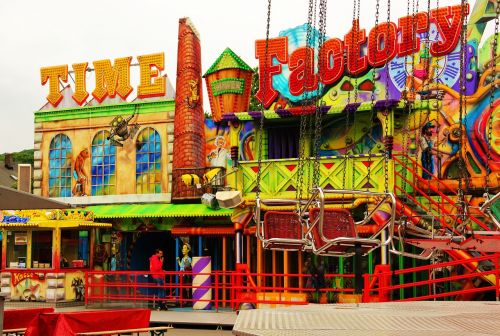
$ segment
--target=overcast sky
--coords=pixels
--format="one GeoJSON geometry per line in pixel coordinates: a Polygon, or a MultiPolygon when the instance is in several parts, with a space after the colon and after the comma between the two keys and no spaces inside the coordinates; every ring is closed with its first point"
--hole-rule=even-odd
{"type": "MultiPolygon", "coordinates": [[[[48,85],[42,86],[40,82],[40,67],[89,62],[89,66],[96,60],[133,56],[134,64],[138,55],[160,52],[165,52],[166,72],[175,88],[178,23],[179,18],[189,16],[201,34],[203,73],[211,65],[225,48],[229,47],[252,67],[258,65],[254,55],[254,40],[265,37],[265,25],[267,13],[267,0],[88,0],[84,1],[64,0],[0,0],[0,153],[33,148],[33,113],[46,103],[48,85]]],[[[300,25],[307,21],[307,0],[272,0],[270,37],[275,37],[282,30],[300,25]]],[[[342,37],[350,28],[353,0],[330,0],[328,4],[327,35],[331,37],[342,37]]],[[[362,0],[361,15],[361,26],[370,30],[374,24],[375,0],[362,0]]],[[[397,22],[397,18],[406,15],[406,1],[393,0],[391,7],[392,21],[397,22]]],[[[136,94],[138,68],[133,66],[132,71],[134,92],[129,97],[134,98],[136,94]]],[[[381,22],[386,20],[386,0],[381,0],[381,22]]],[[[460,4],[460,0],[439,0],[439,6],[460,4]]],[[[426,11],[427,1],[421,1],[421,11],[426,11]]],[[[204,99],[205,110],[210,110],[208,100],[204,99]]],[[[86,87],[90,93],[93,89],[93,84],[86,87]]],[[[432,0],[432,7],[436,6],[436,0],[432,0]]],[[[475,0],[469,2],[472,8],[475,0]]]]}

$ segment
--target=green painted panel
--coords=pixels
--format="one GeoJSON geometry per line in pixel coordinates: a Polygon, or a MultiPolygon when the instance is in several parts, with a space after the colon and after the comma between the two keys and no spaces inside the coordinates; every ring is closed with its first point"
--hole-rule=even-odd
{"type": "Polygon", "coordinates": [[[202,204],[117,204],[115,205],[98,205],[85,207],[87,208],[85,209],[93,212],[95,218],[123,218],[146,217],[190,217],[213,216],[231,216],[233,209],[225,209],[213,210],[208,208],[202,204]]]}
{"type": "Polygon", "coordinates": [[[114,105],[90,106],[66,109],[60,109],[37,111],[35,113],[35,122],[39,123],[55,121],[84,119],[116,116],[126,114],[133,114],[137,105],[139,105],[139,114],[144,114],[161,113],[175,111],[175,100],[165,100],[163,101],[141,102],[133,102],[114,105]]]}

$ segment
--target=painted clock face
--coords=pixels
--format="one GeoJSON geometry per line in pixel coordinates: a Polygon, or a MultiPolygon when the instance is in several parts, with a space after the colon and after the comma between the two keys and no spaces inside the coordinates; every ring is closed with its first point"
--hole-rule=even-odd
{"type": "Polygon", "coordinates": [[[426,33],[419,34],[420,42],[420,50],[415,54],[402,57],[397,57],[388,63],[390,78],[393,84],[400,92],[404,90],[406,86],[408,76],[412,75],[421,79],[432,77],[433,81],[447,86],[451,88],[459,80],[460,70],[460,44],[458,43],[454,50],[447,55],[439,57],[432,56],[428,50],[431,42],[442,40],[435,25],[431,24],[428,38],[426,33]],[[426,56],[428,56],[428,67],[425,66],[426,56]],[[429,73],[424,69],[430,69],[429,73]]]}

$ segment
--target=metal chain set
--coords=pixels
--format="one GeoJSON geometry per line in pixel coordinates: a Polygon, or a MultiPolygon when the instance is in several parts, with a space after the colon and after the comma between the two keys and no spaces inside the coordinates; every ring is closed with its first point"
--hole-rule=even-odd
{"type": "MultiPolygon", "coordinates": [[[[461,0],[461,20],[460,43],[460,71],[459,86],[460,84],[459,93],[459,130],[457,131],[459,135],[459,144],[458,146],[459,150],[458,165],[460,174],[466,174],[465,181],[466,179],[466,188],[469,187],[468,182],[467,173],[464,161],[463,153],[466,152],[466,142],[464,142],[464,129],[467,130],[466,119],[467,114],[466,105],[466,72],[464,71],[466,59],[466,50],[467,38],[466,34],[467,20],[466,14],[467,0],[461,0]]],[[[457,192],[458,200],[457,204],[459,208],[459,219],[463,222],[466,215],[466,208],[463,187],[463,176],[459,175],[458,186],[457,192]]]]}
{"type": "MultiPolygon", "coordinates": [[[[320,161],[319,163],[320,155],[321,136],[322,124],[322,115],[323,117],[322,105],[320,102],[320,98],[319,91],[316,96],[315,103],[316,108],[315,111],[315,123],[314,146],[314,154],[313,177],[312,182],[314,187],[320,187],[320,161]]],[[[319,30],[318,49],[318,53],[326,40],[326,18],[327,0],[320,0],[319,9],[319,30]]],[[[322,62],[318,61],[318,74],[322,73],[322,69],[326,66],[322,62]]]]}
{"type": "Polygon", "coordinates": [[[390,0],[387,0],[387,28],[385,40],[386,47],[385,78],[385,118],[386,116],[384,131],[384,142],[385,146],[384,165],[384,191],[389,193],[389,183],[388,168],[389,160],[392,156],[392,152],[394,139],[392,135],[389,136],[389,123],[387,119],[391,113],[388,108],[389,96],[389,69],[388,65],[389,53],[389,49],[387,45],[387,40],[389,39],[390,27],[391,4],[390,0]]]}
{"type": "MultiPolygon", "coordinates": [[[[258,169],[256,179],[256,200],[260,200],[261,184],[262,158],[263,144],[264,122],[264,114],[265,108],[263,103],[260,104],[261,110],[260,120],[259,127],[258,150],[258,169]]],[[[266,81],[268,72],[268,67],[269,41],[270,22],[271,12],[271,0],[268,0],[266,32],[265,57],[265,66],[263,74],[266,81]]],[[[266,93],[266,84],[263,87],[263,101],[265,101],[266,93]]]]}
{"type": "Polygon", "coordinates": [[[485,196],[487,201],[489,198],[489,191],[490,183],[489,176],[492,171],[490,166],[490,162],[492,157],[492,134],[493,130],[494,108],[494,95],[497,88],[496,81],[496,62],[497,54],[498,38],[499,28],[500,6],[500,1],[497,0],[495,10],[496,15],[495,20],[494,37],[492,43],[491,67],[492,69],[490,88],[490,96],[489,107],[491,114],[488,121],[487,130],[487,152],[485,186],[485,196]]]}
{"type": "MultiPolygon", "coordinates": [[[[310,104],[310,98],[309,91],[306,90],[305,98],[303,104],[304,109],[300,117],[299,140],[299,152],[297,172],[297,180],[296,199],[300,201],[302,199],[302,195],[304,182],[304,169],[308,160],[306,157],[307,133],[309,128],[308,126],[310,122],[310,117],[306,112],[307,108],[310,104]]],[[[313,32],[313,22],[314,10],[316,2],[315,0],[309,0],[307,28],[306,35],[306,48],[309,48],[313,44],[310,39],[314,39],[313,32]]],[[[304,82],[309,83],[309,71],[305,71],[304,82]]],[[[310,58],[309,52],[306,52],[305,65],[309,64],[310,58]]]]}

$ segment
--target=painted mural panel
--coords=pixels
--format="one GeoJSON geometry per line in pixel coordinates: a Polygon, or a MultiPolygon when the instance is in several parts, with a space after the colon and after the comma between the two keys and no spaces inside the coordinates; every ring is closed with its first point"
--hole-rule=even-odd
{"type": "Polygon", "coordinates": [[[83,301],[84,297],[84,273],[80,271],[60,273],[48,272],[40,272],[21,271],[17,272],[6,272],[2,273],[2,292],[10,292],[10,299],[14,301],[40,302],[69,301],[83,301]]]}
{"type": "MultiPolygon", "coordinates": [[[[34,178],[34,191],[44,196],[59,197],[78,197],[112,195],[112,200],[118,202],[120,195],[135,194],[164,194],[169,193],[169,172],[166,168],[173,157],[168,155],[169,147],[173,145],[173,137],[168,136],[172,130],[174,101],[161,101],[145,101],[132,104],[128,103],[99,105],[74,108],[63,113],[57,110],[52,111],[49,118],[42,110],[36,116],[38,125],[43,125],[35,130],[39,148],[40,159],[36,159],[34,178]],[[125,123],[122,128],[112,125],[119,116],[125,123]],[[142,178],[149,185],[138,188],[137,177],[142,178]],[[143,171],[146,167],[136,165],[137,158],[141,163],[147,163],[147,171],[143,171]],[[144,129],[154,129],[156,136],[148,131],[139,136],[144,129]],[[127,119],[133,117],[127,125],[127,119]],[[153,150],[148,148],[153,143],[153,150]],[[146,142],[148,154],[146,155],[146,142]],[[141,162],[147,158],[147,162],[141,162]]],[[[167,201],[167,196],[155,195],[163,200],[167,201]]],[[[98,201],[92,198],[83,203],[98,201]]]]}
{"type": "Polygon", "coordinates": [[[239,159],[243,161],[251,161],[256,159],[256,154],[255,148],[256,144],[255,137],[255,128],[253,123],[246,122],[248,123],[243,123],[241,129],[239,133],[239,155],[240,155],[239,159]]]}
{"type": "Polygon", "coordinates": [[[206,158],[207,166],[227,167],[232,165],[232,162],[230,154],[230,146],[229,127],[214,123],[213,119],[205,119],[206,145],[206,158]]]}
{"type": "MultiPolygon", "coordinates": [[[[487,187],[499,190],[500,147],[499,142],[500,126],[499,89],[491,84],[498,81],[499,66],[492,67],[491,56],[500,54],[500,44],[494,54],[492,47],[492,37],[484,38],[485,22],[495,17],[492,7],[486,5],[488,1],[479,1],[471,12],[466,32],[466,43],[462,44],[459,39],[461,6],[444,7],[402,18],[385,29],[365,29],[354,19],[352,28],[342,38],[324,36],[326,42],[318,53],[318,31],[305,25],[285,30],[269,40],[269,53],[265,52],[265,40],[256,41],[256,53],[260,66],[260,85],[255,97],[279,116],[301,115],[301,106],[305,100],[318,98],[318,104],[328,107],[321,130],[320,157],[384,153],[386,149],[384,142],[385,134],[393,133],[394,138],[393,151],[398,154],[409,155],[417,159],[421,176],[425,179],[436,177],[445,181],[452,187],[457,187],[457,180],[464,179],[468,188],[479,190],[487,187]],[[420,26],[415,38],[405,33],[405,25],[415,19],[420,26]],[[394,121],[386,129],[384,112],[394,109],[394,121]],[[384,36],[384,43],[378,47],[376,35],[384,36]],[[326,66],[320,74],[317,63],[326,61],[326,66]],[[270,79],[263,78],[265,64],[270,79]],[[311,40],[306,44],[309,29],[311,40]],[[376,105],[384,100],[386,105],[376,105]],[[486,39],[480,48],[480,41],[486,39]],[[385,34],[390,34],[386,42],[385,34]],[[464,98],[460,105],[460,97],[464,98]]],[[[240,132],[240,154],[245,158],[245,131],[240,132]]],[[[273,143],[264,143],[271,152],[273,143]]],[[[247,128],[255,123],[245,122],[247,128]]],[[[310,129],[314,134],[319,129],[310,129]]]]}
{"type": "Polygon", "coordinates": [[[45,273],[27,272],[12,272],[11,277],[11,284],[12,288],[11,297],[12,300],[21,301],[45,301],[45,294],[47,286],[45,277],[45,273]]]}

